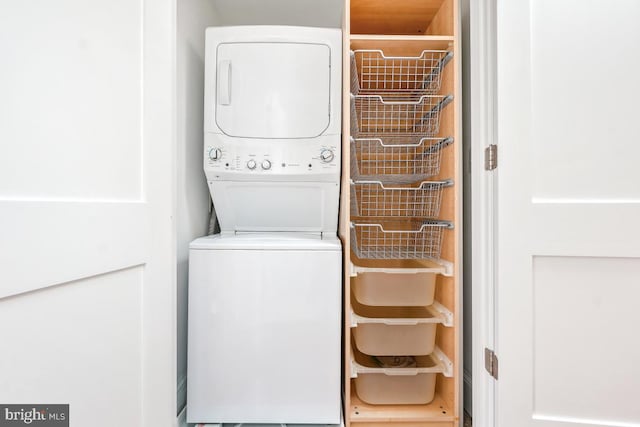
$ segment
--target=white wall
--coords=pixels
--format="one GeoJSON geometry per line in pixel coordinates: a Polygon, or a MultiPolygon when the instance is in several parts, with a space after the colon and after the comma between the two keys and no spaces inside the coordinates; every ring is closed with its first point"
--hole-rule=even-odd
{"type": "Polygon", "coordinates": [[[178,0],[177,5],[177,141],[177,204],[176,209],[177,231],[177,289],[178,307],[177,311],[178,367],[177,371],[178,391],[178,411],[182,409],[186,403],[187,349],[187,315],[188,279],[188,245],[193,239],[207,234],[209,219],[209,194],[202,166],[203,158],[203,103],[204,81],[204,33],[206,27],[219,24],[210,0],[178,0]]]}
{"type": "Polygon", "coordinates": [[[211,0],[215,7],[220,18],[221,25],[291,25],[325,27],[341,27],[342,18],[343,0],[211,0]]]}

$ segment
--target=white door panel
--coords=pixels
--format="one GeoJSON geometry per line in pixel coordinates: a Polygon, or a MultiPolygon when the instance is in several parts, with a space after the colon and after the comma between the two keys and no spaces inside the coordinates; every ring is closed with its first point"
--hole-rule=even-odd
{"type": "Polygon", "coordinates": [[[49,201],[28,201],[0,200],[2,244],[0,248],[3,276],[11,279],[3,282],[0,288],[0,298],[122,269],[144,264],[148,253],[147,243],[149,231],[146,219],[150,212],[145,202],[133,202],[49,201]]]}
{"type": "Polygon", "coordinates": [[[578,0],[531,0],[530,33],[531,77],[531,110],[534,164],[533,197],[571,199],[580,198],[599,199],[640,198],[640,187],[630,177],[637,176],[637,157],[628,152],[631,141],[640,141],[640,126],[633,126],[638,120],[636,95],[640,92],[640,79],[633,77],[640,75],[640,62],[636,54],[640,40],[640,32],[636,25],[640,12],[640,2],[629,0],[585,2],[578,0]]]}
{"type": "Polygon", "coordinates": [[[140,360],[142,353],[142,320],[139,313],[142,297],[144,274],[142,267],[136,267],[0,300],[0,325],[14,325],[2,329],[3,340],[11,345],[2,346],[2,401],[17,403],[68,403],[70,407],[70,424],[76,424],[108,427],[122,425],[136,427],[142,425],[140,388],[141,380],[140,360]],[[111,411],[101,408],[112,407],[111,411]]]}
{"type": "Polygon", "coordinates": [[[640,312],[634,308],[640,296],[640,171],[637,160],[640,156],[637,99],[640,95],[640,57],[635,53],[640,36],[640,4],[634,1],[588,2],[573,0],[531,0],[516,2],[498,2],[498,128],[499,166],[496,170],[498,207],[496,350],[499,360],[499,379],[496,384],[497,425],[525,427],[640,426],[640,411],[635,392],[640,386],[640,342],[635,338],[640,312]]]}
{"type": "Polygon", "coordinates": [[[106,2],[69,0],[1,3],[0,8],[0,225],[0,335],[7,343],[0,354],[0,402],[22,404],[70,404],[70,424],[76,426],[169,426],[175,420],[175,285],[173,231],[173,85],[174,3],[169,0],[158,0],[150,6],[141,1],[117,0],[106,2]]]}
{"type": "Polygon", "coordinates": [[[571,420],[591,420],[604,425],[611,422],[632,423],[640,420],[640,407],[632,401],[640,379],[640,346],[626,344],[637,335],[638,316],[636,299],[626,297],[636,294],[640,275],[640,258],[536,256],[533,260],[533,403],[534,418],[559,422],[571,420]]]}
{"type": "Polygon", "coordinates": [[[143,10],[141,2],[116,1],[104,6],[96,6],[95,2],[65,0],[61,3],[39,1],[34,3],[8,2],[3,3],[0,33],[2,61],[0,116],[0,197],[72,197],[124,200],[140,199],[142,181],[140,173],[141,152],[139,143],[142,130],[142,46],[141,27],[143,10]]]}

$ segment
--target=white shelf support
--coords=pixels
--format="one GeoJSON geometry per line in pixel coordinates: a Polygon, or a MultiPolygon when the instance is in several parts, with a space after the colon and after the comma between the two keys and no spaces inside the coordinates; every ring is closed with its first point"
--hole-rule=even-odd
{"type": "Polygon", "coordinates": [[[443,275],[449,277],[453,276],[453,263],[442,259],[434,259],[429,261],[435,265],[432,267],[366,267],[357,265],[350,261],[350,276],[355,277],[361,273],[377,273],[400,274],[434,273],[443,275]]]}
{"type": "Polygon", "coordinates": [[[437,260],[442,266],[444,269],[443,275],[448,277],[452,277],[454,274],[454,266],[453,262],[448,261],[440,259],[441,260],[437,260]]]}
{"type": "Polygon", "coordinates": [[[446,377],[453,377],[453,363],[440,348],[436,346],[434,350],[433,355],[442,363],[443,369],[442,374],[446,377]]]}
{"type": "Polygon", "coordinates": [[[452,327],[454,322],[454,318],[453,313],[449,310],[443,305],[435,300],[431,306],[433,310],[437,313],[442,320],[442,324],[447,327],[452,327]]]}
{"type": "Polygon", "coordinates": [[[450,360],[439,347],[436,347],[430,357],[437,362],[436,366],[428,367],[399,368],[366,367],[357,363],[352,352],[350,367],[350,378],[357,378],[359,373],[368,374],[373,374],[371,373],[390,375],[394,376],[399,375],[414,375],[424,373],[440,373],[446,377],[453,377],[453,364],[450,360]]]}
{"type": "Polygon", "coordinates": [[[352,310],[351,309],[350,323],[350,327],[353,328],[357,327],[358,326],[358,322],[359,316],[355,314],[356,313],[352,310]]]}

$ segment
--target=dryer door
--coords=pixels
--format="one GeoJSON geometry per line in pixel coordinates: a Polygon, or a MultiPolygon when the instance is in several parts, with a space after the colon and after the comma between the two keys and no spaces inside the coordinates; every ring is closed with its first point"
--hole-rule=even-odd
{"type": "Polygon", "coordinates": [[[329,125],[330,98],[330,50],[327,45],[306,43],[222,43],[217,46],[215,120],[221,131],[230,136],[253,138],[306,138],[320,136],[329,125]]]}

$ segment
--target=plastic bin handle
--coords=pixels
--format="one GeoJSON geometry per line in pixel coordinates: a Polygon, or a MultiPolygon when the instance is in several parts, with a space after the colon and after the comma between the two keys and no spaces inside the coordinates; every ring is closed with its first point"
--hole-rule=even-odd
{"type": "Polygon", "coordinates": [[[218,73],[218,88],[217,93],[218,103],[221,105],[230,105],[231,101],[231,60],[223,60],[219,62],[218,73]]]}
{"type": "Polygon", "coordinates": [[[408,319],[385,319],[385,320],[380,323],[382,323],[388,326],[414,326],[419,324],[420,322],[417,320],[413,320],[406,318],[408,319]]]}
{"type": "Polygon", "coordinates": [[[418,374],[418,370],[415,368],[389,368],[383,370],[383,373],[388,376],[415,376],[418,374]]]}

